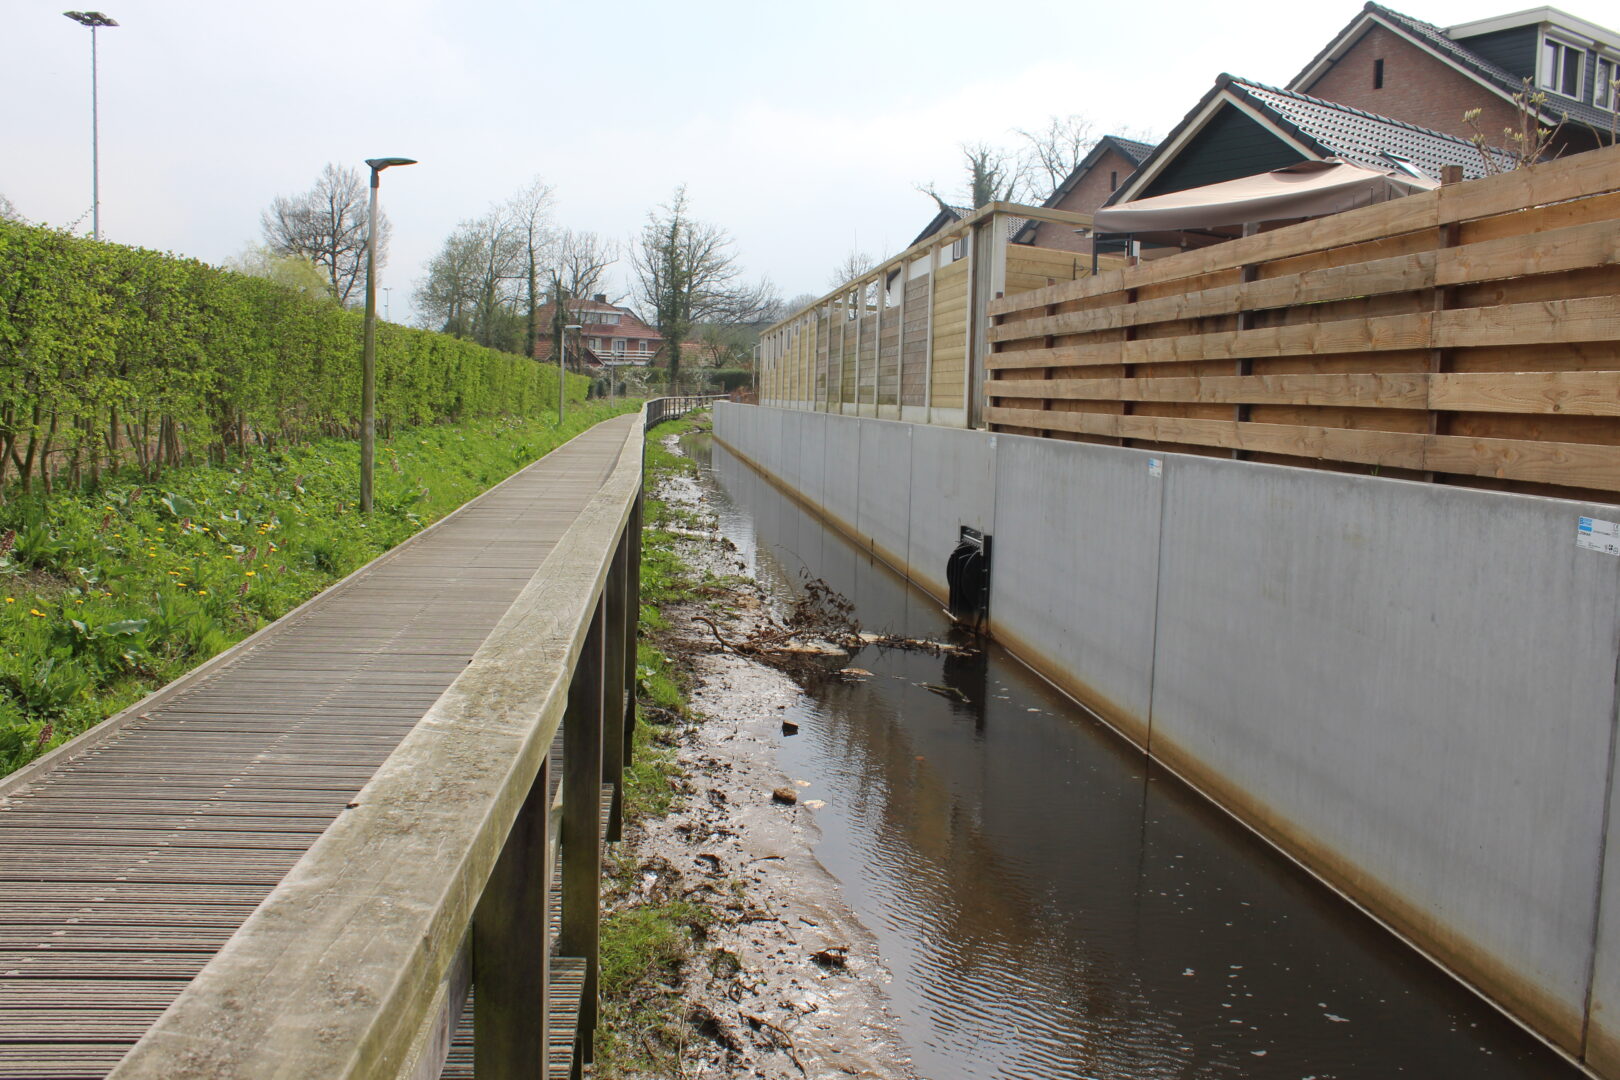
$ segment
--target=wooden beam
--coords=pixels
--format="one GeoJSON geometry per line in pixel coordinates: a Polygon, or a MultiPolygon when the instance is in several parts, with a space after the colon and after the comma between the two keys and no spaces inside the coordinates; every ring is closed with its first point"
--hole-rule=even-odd
{"type": "Polygon", "coordinates": [[[477,907],[473,924],[473,956],[477,1003],[474,1015],[474,1051],[476,1075],[487,1080],[547,1080],[548,1048],[547,1025],[550,943],[548,939],[551,862],[548,856],[549,766],[542,763],[477,907]]]}
{"type": "Polygon", "coordinates": [[[1179,377],[1024,380],[992,380],[989,384],[989,396],[999,398],[1197,403],[1202,404],[1262,404],[1377,408],[1420,410],[1429,408],[1428,377],[1423,373],[1397,374],[1303,374],[1179,377]]]}
{"type": "Polygon", "coordinates": [[[589,622],[590,626],[569,686],[567,713],[563,726],[562,913],[558,947],[560,955],[584,958],[587,963],[585,989],[580,1015],[581,1058],[588,1064],[591,1059],[591,1044],[597,1018],[599,974],[601,827],[601,784],[603,753],[604,680],[606,605],[599,601],[589,622]]]}

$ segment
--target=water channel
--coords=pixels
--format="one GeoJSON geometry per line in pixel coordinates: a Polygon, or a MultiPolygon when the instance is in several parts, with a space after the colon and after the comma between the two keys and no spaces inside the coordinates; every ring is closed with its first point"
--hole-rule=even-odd
{"type": "MultiPolygon", "coordinates": [[[[919,1076],[927,1080],[1242,1077],[1317,1080],[1403,1076],[1477,1079],[1580,1076],[1573,1067],[1221,813],[993,645],[974,660],[869,648],[851,661],[871,677],[816,686],[794,707],[801,734],[783,740],[779,764],[802,781],[822,838],[816,852],[876,939],[893,976],[890,995],[919,1076]]],[[[808,573],[852,600],[864,629],[939,640],[951,630],[937,603],[830,529],[705,435],[684,442],[701,466],[720,528],[766,587],[784,596],[808,573]]]]}

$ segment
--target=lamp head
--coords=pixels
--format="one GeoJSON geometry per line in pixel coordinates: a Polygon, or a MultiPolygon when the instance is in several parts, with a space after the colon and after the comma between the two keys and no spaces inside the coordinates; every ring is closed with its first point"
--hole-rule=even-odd
{"type": "Polygon", "coordinates": [[[415,164],[417,160],[400,157],[389,157],[385,158],[366,159],[366,164],[374,171],[380,171],[393,166],[401,166],[415,164]]]}
{"type": "Polygon", "coordinates": [[[97,27],[115,27],[119,25],[116,21],[101,12],[91,11],[66,11],[63,15],[83,25],[93,29],[97,27]]]}
{"type": "Polygon", "coordinates": [[[579,331],[583,329],[583,326],[579,324],[569,324],[565,325],[564,329],[570,331],[579,331]]]}

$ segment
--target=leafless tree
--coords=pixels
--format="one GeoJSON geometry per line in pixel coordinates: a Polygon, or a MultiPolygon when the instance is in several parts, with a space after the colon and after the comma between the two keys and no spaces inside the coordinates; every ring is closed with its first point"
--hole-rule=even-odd
{"type": "MultiPolygon", "coordinates": [[[[364,293],[367,233],[367,186],[357,170],[328,163],[311,189],[295,196],[277,196],[261,218],[261,228],[267,244],[278,255],[303,257],[322,268],[331,282],[333,293],[344,306],[364,293]]],[[[379,213],[377,260],[379,268],[385,264],[391,228],[384,214],[379,213]]]]}
{"type": "Polygon", "coordinates": [[[567,295],[573,297],[586,297],[599,290],[606,269],[618,260],[619,252],[617,244],[603,239],[596,233],[588,231],[564,230],[558,237],[554,255],[561,286],[567,295]]]}
{"type": "Polygon", "coordinates": [[[475,332],[475,311],[477,303],[477,270],[482,260],[480,239],[469,231],[458,228],[428,264],[426,277],[418,284],[414,294],[414,304],[423,326],[459,337],[473,337],[475,332]]]}
{"type": "Polygon", "coordinates": [[[636,293],[645,318],[657,327],[663,339],[662,351],[668,357],[671,386],[675,385],[680,363],[680,345],[698,323],[746,324],[755,321],[773,305],[776,293],[768,281],[746,284],[732,249],[732,241],[723,229],[691,218],[684,185],[677,188],[670,202],[653,211],[630,253],[636,293]]]}
{"type": "Polygon", "coordinates": [[[461,222],[428,266],[428,274],[415,293],[416,304],[427,324],[494,348],[517,351],[528,341],[525,322],[532,324],[532,317],[527,317],[525,293],[527,248],[524,222],[505,204],[496,206],[481,217],[461,222]]]}
{"type": "Polygon", "coordinates": [[[13,221],[20,222],[24,220],[11,201],[4,194],[0,194],[0,220],[13,221]]]}
{"type": "Polygon", "coordinates": [[[554,200],[551,188],[536,177],[507,202],[505,215],[514,227],[522,253],[523,266],[521,308],[525,316],[524,355],[534,356],[536,329],[536,312],[541,302],[541,270],[556,239],[551,220],[551,211],[554,200]]]}
{"type": "Polygon", "coordinates": [[[836,289],[865,274],[876,265],[875,260],[865,252],[851,250],[834,270],[829,280],[829,289],[836,289]]]}
{"type": "Polygon", "coordinates": [[[1015,133],[1025,141],[1028,170],[1029,197],[1042,203],[1051,196],[1062,182],[1075,170],[1097,143],[1092,121],[1079,113],[1060,117],[1050,116],[1045,127],[1034,131],[1016,129],[1015,133]]]}

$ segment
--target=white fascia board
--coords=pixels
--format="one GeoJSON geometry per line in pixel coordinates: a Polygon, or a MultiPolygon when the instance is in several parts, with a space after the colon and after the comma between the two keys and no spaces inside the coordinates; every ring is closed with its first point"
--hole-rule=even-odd
{"type": "Polygon", "coordinates": [[[1511,14],[1450,27],[1445,30],[1446,35],[1454,40],[1494,32],[1532,26],[1543,26],[1614,48],[1620,48],[1620,33],[1582,19],[1550,6],[1545,6],[1511,14]]]}

